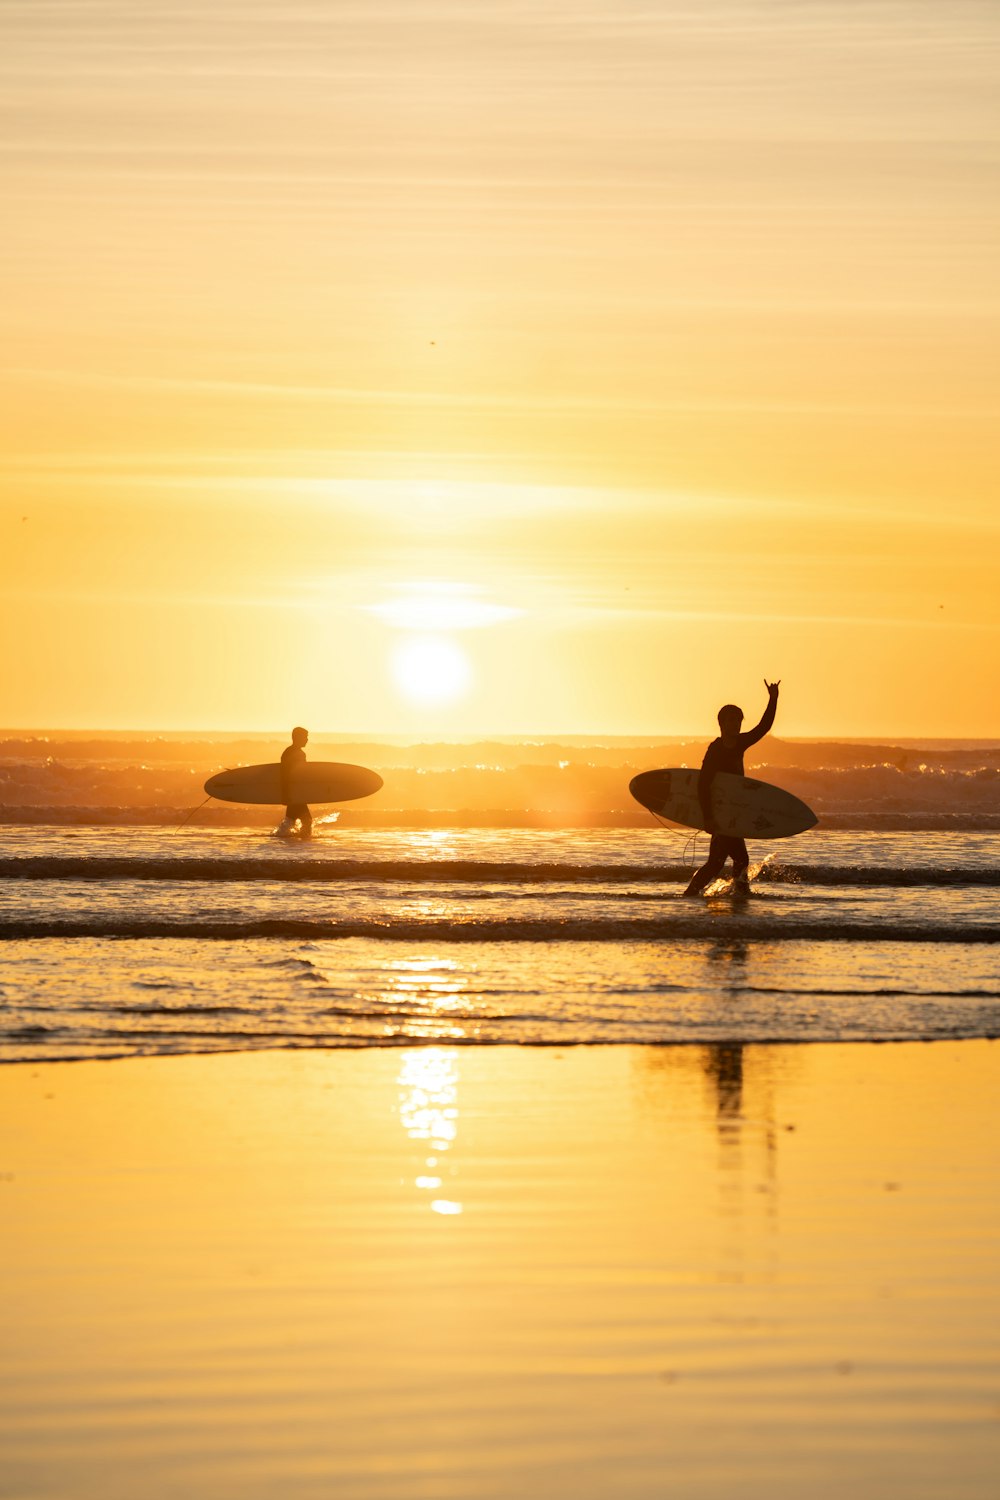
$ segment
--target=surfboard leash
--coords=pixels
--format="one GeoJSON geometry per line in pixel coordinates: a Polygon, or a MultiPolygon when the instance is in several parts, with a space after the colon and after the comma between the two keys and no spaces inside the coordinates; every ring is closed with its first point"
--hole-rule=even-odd
{"type": "Polygon", "coordinates": [[[186,825],[194,814],[206,805],[208,801],[214,800],[209,796],[200,804],[189,812],[184,819],[181,824],[171,831],[176,835],[186,825]]]}
{"type": "MultiPolygon", "coordinates": [[[[697,848],[697,840],[701,830],[696,830],[685,839],[681,860],[686,864],[690,861],[690,868],[696,868],[699,863],[697,848]]],[[[660,825],[670,834],[676,837],[680,837],[680,830],[652,809],[648,809],[660,825]]]]}

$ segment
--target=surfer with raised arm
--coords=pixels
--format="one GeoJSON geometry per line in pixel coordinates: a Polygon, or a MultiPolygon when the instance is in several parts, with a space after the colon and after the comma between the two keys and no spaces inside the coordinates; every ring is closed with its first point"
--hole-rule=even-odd
{"type": "Polygon", "coordinates": [[[775,717],[780,681],[770,683],[765,679],[769,700],[761,719],[752,730],[742,733],[743,711],[734,704],[724,705],[718,712],[720,735],[709,746],[704,756],[698,782],[698,792],[705,828],[711,835],[708,858],[691,879],[684,896],[697,896],[720,874],[728,858],[732,858],[734,883],[736,891],[744,893],[749,890],[748,870],[749,858],[745,840],[715,832],[711,809],[711,791],[713,778],[721,772],[744,776],[743,754],[747,749],[765,736],[772,727],[775,717]]]}
{"type": "Polygon", "coordinates": [[[280,759],[282,796],[286,803],[285,823],[290,830],[297,820],[301,824],[300,838],[307,839],[311,838],[312,820],[310,809],[306,803],[292,801],[292,783],[296,772],[306,765],[305,746],[309,739],[308,730],[297,725],[291,732],[291,743],[283,752],[280,759]]]}

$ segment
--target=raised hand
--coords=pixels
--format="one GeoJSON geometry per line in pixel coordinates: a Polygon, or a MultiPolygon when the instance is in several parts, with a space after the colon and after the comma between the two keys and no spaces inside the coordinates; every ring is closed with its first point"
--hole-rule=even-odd
{"type": "Polygon", "coordinates": [[[770,695],[777,695],[780,687],[780,679],[772,683],[764,679],[767,690],[770,695]]]}

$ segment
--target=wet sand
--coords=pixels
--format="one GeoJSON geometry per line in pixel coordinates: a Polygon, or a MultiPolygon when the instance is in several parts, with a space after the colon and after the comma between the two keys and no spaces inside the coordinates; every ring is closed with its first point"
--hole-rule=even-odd
{"type": "Polygon", "coordinates": [[[1000,1043],[930,1045],[316,1051],[10,1067],[0,1071],[0,1253],[4,1292],[0,1496],[68,1500],[197,1497],[412,1500],[589,1497],[992,1497],[1000,1467],[1000,1140],[996,1127],[1000,1043]]]}

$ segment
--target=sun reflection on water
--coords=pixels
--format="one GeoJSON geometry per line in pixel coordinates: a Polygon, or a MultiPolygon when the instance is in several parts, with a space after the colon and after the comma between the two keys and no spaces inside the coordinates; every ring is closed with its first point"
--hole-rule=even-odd
{"type": "MultiPolygon", "coordinates": [[[[457,1050],[433,1047],[404,1052],[398,1077],[400,1121],[410,1139],[424,1144],[423,1170],[414,1177],[414,1185],[420,1192],[439,1194],[445,1180],[439,1169],[439,1158],[453,1147],[457,1138],[459,1073],[457,1050]]],[[[432,1211],[443,1216],[460,1215],[464,1209],[461,1202],[436,1195],[428,1203],[432,1211]]]]}
{"type": "Polygon", "coordinates": [[[409,853],[417,857],[424,856],[446,856],[450,858],[458,857],[458,848],[452,830],[448,829],[412,830],[401,837],[400,842],[409,846],[409,853]]]}
{"type": "Polygon", "coordinates": [[[466,1027],[448,1018],[454,1013],[462,1013],[470,1002],[468,973],[458,960],[432,954],[391,960],[384,965],[382,987],[378,990],[358,997],[373,1007],[382,1007],[387,1015],[383,1030],[386,1037],[402,1034],[419,1038],[450,1040],[464,1040],[469,1033],[466,1027]]]}

